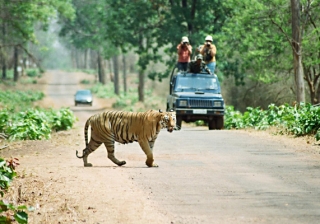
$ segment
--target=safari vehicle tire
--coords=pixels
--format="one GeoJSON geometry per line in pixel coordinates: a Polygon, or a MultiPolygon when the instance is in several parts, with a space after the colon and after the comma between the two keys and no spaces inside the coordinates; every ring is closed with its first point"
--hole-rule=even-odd
{"type": "Polygon", "coordinates": [[[182,117],[180,116],[176,116],[176,126],[179,131],[181,129],[182,121],[182,117]]]}
{"type": "Polygon", "coordinates": [[[220,130],[224,128],[224,117],[222,116],[218,116],[216,119],[216,129],[219,129],[220,130]]]}
{"type": "Polygon", "coordinates": [[[213,130],[216,129],[216,120],[214,117],[213,119],[208,121],[208,126],[209,130],[213,130]]]}

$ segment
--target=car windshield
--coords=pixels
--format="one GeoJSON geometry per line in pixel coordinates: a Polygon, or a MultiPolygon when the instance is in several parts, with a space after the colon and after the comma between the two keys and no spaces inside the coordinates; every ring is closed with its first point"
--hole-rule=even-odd
{"type": "Polygon", "coordinates": [[[218,86],[216,78],[215,78],[211,76],[204,77],[202,76],[195,77],[185,76],[179,76],[181,77],[177,77],[174,91],[196,92],[194,91],[212,92],[212,90],[218,90],[218,86]]]}
{"type": "Polygon", "coordinates": [[[79,95],[91,95],[91,94],[90,90],[79,90],[79,92],[78,90],[76,94],[79,95]]]}

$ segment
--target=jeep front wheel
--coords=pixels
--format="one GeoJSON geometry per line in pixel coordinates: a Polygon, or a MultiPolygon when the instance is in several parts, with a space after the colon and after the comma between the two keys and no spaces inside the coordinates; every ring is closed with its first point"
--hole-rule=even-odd
{"type": "Polygon", "coordinates": [[[216,119],[216,129],[219,129],[220,130],[224,128],[224,117],[222,116],[218,116],[216,119]]]}
{"type": "Polygon", "coordinates": [[[213,130],[216,129],[216,121],[214,117],[213,119],[208,121],[208,126],[209,130],[213,130]]]}

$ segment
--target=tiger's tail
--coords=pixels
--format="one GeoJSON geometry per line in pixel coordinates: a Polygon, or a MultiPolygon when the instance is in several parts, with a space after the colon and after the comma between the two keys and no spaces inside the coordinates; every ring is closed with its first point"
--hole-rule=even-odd
{"type": "Polygon", "coordinates": [[[85,155],[84,151],[88,148],[88,129],[90,125],[91,116],[86,122],[84,127],[84,131],[85,143],[86,147],[83,151],[83,155],[82,156],[78,156],[78,150],[76,150],[76,156],[79,158],[83,158],[85,155]]]}

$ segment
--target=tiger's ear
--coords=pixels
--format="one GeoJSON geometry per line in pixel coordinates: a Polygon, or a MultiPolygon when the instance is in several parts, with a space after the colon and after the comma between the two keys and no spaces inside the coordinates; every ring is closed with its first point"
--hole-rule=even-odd
{"type": "Polygon", "coordinates": [[[160,113],[164,113],[163,112],[160,108],[159,111],[160,113]]]}

